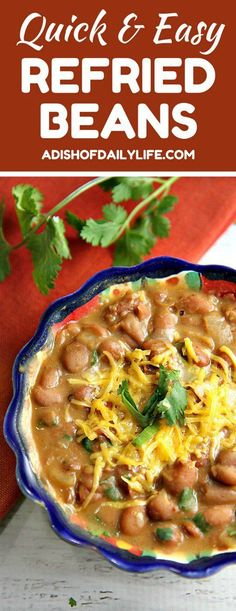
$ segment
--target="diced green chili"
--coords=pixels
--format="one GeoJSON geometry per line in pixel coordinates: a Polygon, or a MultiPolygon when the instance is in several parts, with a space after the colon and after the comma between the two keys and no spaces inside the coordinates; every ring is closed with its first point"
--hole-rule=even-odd
{"type": "Polygon", "coordinates": [[[198,291],[201,289],[202,284],[200,275],[198,272],[190,271],[191,272],[187,272],[185,276],[185,280],[188,286],[191,290],[198,291]]]}
{"type": "Polygon", "coordinates": [[[158,527],[156,530],[156,538],[163,542],[172,540],[173,536],[173,532],[172,528],[168,527],[164,528],[165,527],[158,527]]]}
{"type": "Polygon", "coordinates": [[[110,500],[117,501],[122,499],[123,498],[121,493],[118,488],[114,486],[115,487],[110,487],[104,490],[106,497],[110,499],[110,500]]]}
{"type": "Polygon", "coordinates": [[[205,534],[206,533],[211,529],[210,525],[207,521],[204,516],[201,512],[199,512],[194,516],[193,521],[199,529],[200,530],[205,534]]]}
{"type": "Polygon", "coordinates": [[[63,439],[69,442],[73,441],[73,436],[66,434],[64,434],[63,439]]]}
{"type": "Polygon", "coordinates": [[[117,485],[115,475],[114,477],[113,475],[108,478],[107,479],[102,481],[101,483],[104,487],[104,492],[107,498],[112,499],[110,500],[116,501],[120,500],[124,497],[123,496],[117,485]]]}
{"type": "Polygon", "coordinates": [[[193,511],[193,512],[197,511],[198,506],[198,502],[197,495],[196,491],[191,488],[184,488],[180,495],[178,503],[178,505],[181,510],[188,511],[193,511]]]}
{"type": "Polygon", "coordinates": [[[88,453],[92,453],[93,449],[92,447],[92,443],[86,436],[82,441],[82,445],[84,448],[88,453]]]}

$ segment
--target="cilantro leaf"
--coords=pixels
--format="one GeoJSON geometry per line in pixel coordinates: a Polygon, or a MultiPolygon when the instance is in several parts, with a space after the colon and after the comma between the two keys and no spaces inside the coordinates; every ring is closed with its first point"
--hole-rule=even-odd
{"type": "Polygon", "coordinates": [[[156,179],[150,178],[128,178],[128,181],[132,182],[132,200],[136,201],[141,198],[144,199],[150,195],[153,189],[153,184],[155,180],[156,179]]]}
{"type": "Polygon", "coordinates": [[[175,196],[172,195],[168,195],[163,197],[158,205],[158,213],[160,214],[164,214],[169,212],[173,210],[174,207],[178,200],[179,199],[175,196]]]}
{"type": "Polygon", "coordinates": [[[84,226],[86,221],[83,220],[73,213],[69,211],[67,211],[65,217],[65,218],[69,225],[70,225],[80,234],[81,231],[84,226]]]}
{"type": "Polygon", "coordinates": [[[81,231],[81,236],[86,242],[90,243],[94,246],[98,246],[107,247],[110,243],[116,236],[119,230],[119,226],[112,226],[112,223],[101,220],[95,220],[91,218],[85,224],[81,231]]]}
{"type": "Polygon", "coordinates": [[[121,182],[112,188],[112,197],[114,202],[118,203],[124,201],[128,201],[132,196],[132,190],[129,184],[128,184],[124,182],[121,182]]]}
{"type": "Polygon", "coordinates": [[[83,239],[94,246],[100,245],[103,247],[109,246],[116,237],[122,227],[124,222],[127,217],[127,213],[123,207],[111,203],[104,206],[103,209],[104,219],[95,220],[91,218],[87,220],[80,234],[83,239]]]}
{"type": "Polygon", "coordinates": [[[157,416],[157,409],[161,400],[163,400],[168,390],[168,385],[169,383],[178,379],[178,372],[174,370],[169,370],[162,365],[160,365],[159,375],[159,379],[158,384],[155,390],[144,407],[143,412],[144,415],[148,414],[150,418],[153,414],[157,416]]]}
{"type": "Polygon", "coordinates": [[[135,231],[139,233],[143,238],[145,241],[147,254],[149,253],[151,249],[154,245],[156,241],[155,237],[153,234],[152,228],[152,224],[150,219],[149,216],[140,216],[137,220],[134,226],[135,231]]]}
{"type": "Polygon", "coordinates": [[[166,366],[160,365],[160,367],[159,384],[158,382],[159,389],[164,399],[164,395],[167,393],[168,387],[168,383],[174,381],[178,380],[179,374],[180,373],[176,370],[170,370],[165,367],[166,366]]]}
{"type": "MultiPolygon", "coordinates": [[[[169,425],[178,423],[183,424],[184,420],[184,412],[187,405],[187,391],[181,384],[178,379],[179,375],[178,371],[166,369],[164,366],[160,366],[160,374],[158,384],[155,390],[144,407],[142,412],[140,412],[129,392],[128,381],[124,380],[119,387],[118,392],[121,396],[123,402],[141,427],[144,429],[150,425],[154,424],[157,426],[156,420],[158,416],[166,419],[169,425]]],[[[154,434],[156,430],[155,427],[147,432],[147,436],[150,438],[149,434],[154,434]]],[[[144,436],[144,441],[141,437],[141,443],[146,441],[144,436]]]]}
{"type": "Polygon", "coordinates": [[[170,222],[168,218],[161,215],[156,212],[155,211],[152,215],[152,227],[154,235],[158,237],[163,238],[168,237],[170,230],[170,222]]]}
{"type": "Polygon", "coordinates": [[[68,601],[68,603],[70,606],[71,607],[76,607],[77,605],[77,601],[72,597],[70,597],[68,601]]]}
{"type": "Polygon", "coordinates": [[[138,252],[139,248],[136,238],[132,239],[131,229],[127,231],[116,243],[114,253],[113,264],[116,266],[132,266],[140,263],[141,259],[141,254],[138,252]]]}
{"type": "Polygon", "coordinates": [[[153,186],[154,178],[134,177],[120,177],[118,183],[112,189],[112,197],[114,202],[119,203],[123,201],[127,201],[131,199],[136,202],[139,199],[147,197],[152,191],[153,186]]]}
{"type": "Polygon", "coordinates": [[[9,254],[11,250],[11,246],[10,245],[7,241],[4,236],[3,227],[4,207],[4,203],[2,200],[0,203],[0,282],[1,282],[9,275],[11,271],[9,258],[9,254]]]}
{"type": "Polygon", "coordinates": [[[121,396],[122,400],[124,404],[128,409],[131,414],[136,420],[140,425],[143,429],[148,423],[147,418],[139,411],[134,401],[129,392],[128,386],[128,382],[127,380],[123,380],[119,387],[118,392],[121,396]]]}
{"type": "Polygon", "coordinates": [[[14,187],[12,191],[16,204],[16,211],[20,226],[23,237],[28,233],[35,223],[39,221],[41,214],[41,207],[43,199],[42,193],[36,188],[30,185],[26,184],[19,184],[14,187]]]}
{"type": "Polygon", "coordinates": [[[51,288],[53,288],[56,279],[61,268],[63,258],[69,258],[70,254],[67,241],[64,235],[64,224],[62,220],[57,217],[53,217],[48,220],[45,228],[40,234],[32,234],[28,239],[26,244],[31,254],[34,266],[33,277],[36,284],[39,289],[43,294],[47,294],[51,288]]]}
{"type": "Polygon", "coordinates": [[[112,222],[118,225],[122,225],[126,219],[127,217],[127,213],[123,206],[118,206],[114,203],[110,203],[103,206],[103,210],[104,220],[112,222]]]}
{"type": "Polygon", "coordinates": [[[142,257],[148,254],[155,242],[155,239],[150,230],[150,223],[148,217],[141,219],[139,223],[131,229],[128,229],[124,235],[117,241],[114,254],[114,265],[121,266],[129,266],[138,264],[142,259],[142,257]]]}
{"type": "Polygon", "coordinates": [[[102,190],[106,192],[112,191],[112,190],[120,181],[121,180],[120,177],[111,177],[113,178],[109,178],[103,182],[99,185],[102,190]]]}
{"type": "Polygon", "coordinates": [[[59,217],[55,216],[53,216],[50,221],[54,228],[54,230],[55,234],[53,240],[53,246],[58,253],[62,259],[67,259],[71,258],[70,251],[69,249],[67,240],[65,236],[65,228],[63,220],[59,217]]]}
{"type": "Polygon", "coordinates": [[[167,420],[168,424],[171,425],[178,424],[183,425],[184,421],[184,413],[187,406],[187,392],[185,388],[181,384],[178,380],[173,383],[172,387],[168,391],[165,398],[159,403],[158,408],[158,413],[167,420]]]}

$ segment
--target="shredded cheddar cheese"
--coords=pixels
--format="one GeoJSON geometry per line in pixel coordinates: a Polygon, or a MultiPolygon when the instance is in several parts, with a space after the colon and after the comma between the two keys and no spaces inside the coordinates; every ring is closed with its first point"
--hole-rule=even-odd
{"type": "MultiPolygon", "coordinates": [[[[78,443],[85,437],[92,441],[102,434],[108,442],[101,443],[99,451],[93,453],[90,457],[94,467],[94,480],[92,489],[83,506],[90,502],[99,484],[99,478],[104,466],[112,469],[117,465],[125,465],[129,471],[129,479],[124,478],[130,489],[139,494],[151,493],[154,489],[155,481],[164,467],[178,459],[184,463],[190,455],[198,457],[209,452],[212,462],[220,448],[236,445],[236,384],[232,378],[230,368],[224,359],[213,355],[211,366],[199,369],[196,364],[197,358],[190,338],[185,338],[185,348],[191,362],[181,358],[175,346],[167,345],[161,354],[150,358],[150,351],[138,349],[125,353],[130,365],[125,370],[123,360],[117,361],[107,352],[107,366],[102,372],[98,369],[89,371],[81,378],[71,377],[70,383],[78,385],[86,382],[95,387],[97,392],[96,398],[90,404],[90,411],[86,421],[80,419],[79,414],[81,401],[72,400],[79,410],[76,422],[78,429],[78,443]],[[118,392],[119,385],[124,379],[128,379],[130,392],[141,412],[144,403],[152,393],[158,381],[159,364],[163,364],[171,369],[178,369],[181,373],[181,383],[187,388],[188,402],[185,414],[185,424],[181,428],[179,425],[169,426],[165,419],[161,420],[159,429],[152,438],[140,447],[136,447],[132,442],[141,429],[124,405],[118,392]],[[146,371],[149,365],[153,366],[151,373],[146,371]],[[226,429],[228,434],[224,435],[226,429]]],[[[229,355],[236,368],[236,360],[231,350],[223,346],[220,350],[229,355]]]]}

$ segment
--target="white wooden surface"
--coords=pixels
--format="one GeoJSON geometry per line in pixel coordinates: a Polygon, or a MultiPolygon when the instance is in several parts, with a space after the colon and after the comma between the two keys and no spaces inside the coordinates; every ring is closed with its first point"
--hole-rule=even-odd
{"type": "MultiPolygon", "coordinates": [[[[124,573],[112,566],[96,553],[89,550],[71,546],[60,540],[51,530],[45,512],[39,507],[27,500],[22,502],[11,515],[7,517],[0,527],[0,611],[62,611],[70,609],[68,601],[71,596],[77,601],[77,607],[80,611],[84,608],[93,611],[165,611],[197,611],[201,610],[230,611],[236,608],[236,567],[229,567],[216,575],[205,580],[185,580],[169,573],[159,572],[141,575],[124,573]]],[[[201,260],[205,263],[219,263],[236,267],[236,226],[232,226],[201,260]]]]}

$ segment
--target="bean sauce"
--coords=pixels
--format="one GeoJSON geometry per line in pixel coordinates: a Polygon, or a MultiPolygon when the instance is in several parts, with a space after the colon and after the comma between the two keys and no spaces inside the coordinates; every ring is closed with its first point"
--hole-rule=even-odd
{"type": "Polygon", "coordinates": [[[207,292],[198,273],[191,272],[164,279],[116,285],[103,294],[98,305],[92,308],[86,316],[73,319],[55,331],[53,345],[44,352],[41,366],[31,391],[32,418],[31,427],[39,462],[41,480],[65,510],[82,516],[90,531],[96,526],[111,536],[121,538],[133,545],[167,555],[181,553],[190,558],[214,550],[225,550],[236,546],[236,317],[236,299],[232,293],[221,296],[216,284],[215,292],[207,292]]]}

